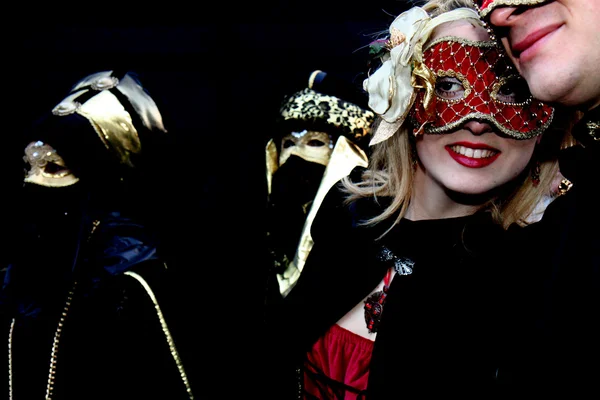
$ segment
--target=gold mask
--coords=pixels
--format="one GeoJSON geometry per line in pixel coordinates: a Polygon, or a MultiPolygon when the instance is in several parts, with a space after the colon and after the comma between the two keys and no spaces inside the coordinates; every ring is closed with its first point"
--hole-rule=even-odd
{"type": "Polygon", "coordinates": [[[78,182],[79,178],[74,175],[65,164],[64,160],[51,146],[40,141],[36,141],[28,144],[25,151],[24,161],[28,163],[29,167],[24,182],[50,187],[64,187],[72,185],[78,182]]]}

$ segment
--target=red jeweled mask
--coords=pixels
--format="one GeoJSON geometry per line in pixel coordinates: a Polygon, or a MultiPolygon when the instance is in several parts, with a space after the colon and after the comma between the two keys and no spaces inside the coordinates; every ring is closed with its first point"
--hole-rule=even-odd
{"type": "Polygon", "coordinates": [[[425,74],[420,74],[421,80],[417,79],[417,86],[423,88],[418,93],[411,115],[416,131],[422,129],[426,133],[434,134],[451,133],[470,120],[476,120],[489,123],[501,134],[517,139],[528,139],[543,133],[552,121],[554,109],[546,104],[532,98],[526,83],[509,63],[508,59],[499,52],[497,45],[493,42],[471,41],[456,37],[443,37],[432,42],[423,52],[423,61],[425,74]]]}
{"type": "Polygon", "coordinates": [[[479,9],[481,17],[485,17],[495,8],[499,6],[528,6],[540,4],[545,2],[549,0],[477,0],[475,1],[479,9]]]}

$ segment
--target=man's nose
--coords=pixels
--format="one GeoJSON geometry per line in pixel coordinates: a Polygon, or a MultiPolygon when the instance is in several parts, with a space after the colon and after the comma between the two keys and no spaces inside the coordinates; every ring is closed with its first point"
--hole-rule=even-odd
{"type": "Polygon", "coordinates": [[[488,132],[492,132],[492,129],[490,125],[486,122],[482,122],[474,120],[467,122],[464,126],[464,128],[470,130],[474,135],[478,136],[488,132]]]}
{"type": "Polygon", "coordinates": [[[518,7],[512,7],[509,6],[505,7],[499,7],[495,9],[491,12],[490,18],[490,22],[493,26],[502,27],[506,27],[510,25],[512,20],[516,18],[521,13],[518,11],[518,7]]]}

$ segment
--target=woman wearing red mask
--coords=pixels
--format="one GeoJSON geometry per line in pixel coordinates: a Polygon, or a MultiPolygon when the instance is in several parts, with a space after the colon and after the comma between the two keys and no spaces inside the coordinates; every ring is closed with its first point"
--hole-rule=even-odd
{"type": "Polygon", "coordinates": [[[541,221],[547,208],[570,188],[570,182],[559,173],[558,154],[573,142],[568,130],[570,117],[531,96],[527,86],[496,42],[491,40],[471,1],[430,1],[400,14],[392,23],[385,40],[373,42],[380,51],[381,65],[364,82],[370,107],[378,116],[371,141],[372,151],[368,168],[357,168],[329,192],[311,227],[314,245],[298,281],[279,308],[271,311],[277,320],[267,330],[273,369],[266,386],[272,398],[339,399],[437,398],[455,395],[460,398],[495,399],[514,392],[511,376],[515,370],[515,355],[527,340],[516,333],[526,313],[520,307],[532,271],[522,270],[514,255],[527,247],[523,234],[541,221]]]}

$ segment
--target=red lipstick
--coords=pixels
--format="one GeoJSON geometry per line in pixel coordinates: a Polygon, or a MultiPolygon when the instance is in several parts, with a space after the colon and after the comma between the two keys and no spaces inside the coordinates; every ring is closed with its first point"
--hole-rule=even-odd
{"type": "Polygon", "coordinates": [[[452,158],[454,160],[461,165],[470,168],[482,168],[491,164],[499,157],[500,151],[485,144],[480,143],[458,142],[459,143],[454,143],[445,147],[446,150],[452,158]],[[470,156],[460,153],[458,147],[462,147],[473,150],[482,150],[481,154],[477,157],[470,156]]]}

